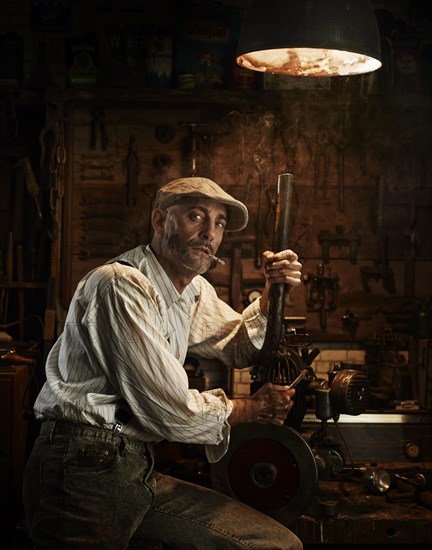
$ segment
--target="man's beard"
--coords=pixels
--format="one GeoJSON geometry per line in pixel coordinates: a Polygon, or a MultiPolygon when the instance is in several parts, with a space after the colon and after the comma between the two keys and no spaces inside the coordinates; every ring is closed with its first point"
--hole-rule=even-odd
{"type": "Polygon", "coordinates": [[[206,247],[212,255],[213,253],[213,247],[206,241],[190,241],[187,243],[182,243],[177,232],[177,221],[174,216],[169,216],[165,237],[166,244],[172,255],[175,259],[179,261],[182,266],[198,274],[203,274],[208,270],[212,262],[205,252],[197,253],[191,252],[192,248],[206,247]]]}

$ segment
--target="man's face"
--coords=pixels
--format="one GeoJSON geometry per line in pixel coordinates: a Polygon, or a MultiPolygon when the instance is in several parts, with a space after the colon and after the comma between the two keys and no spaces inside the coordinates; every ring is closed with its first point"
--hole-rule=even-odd
{"type": "Polygon", "coordinates": [[[198,274],[205,273],[209,268],[213,260],[208,254],[215,254],[222,240],[227,221],[227,209],[222,205],[208,200],[200,199],[193,202],[178,204],[168,208],[165,223],[164,243],[170,255],[184,267],[198,274]]]}

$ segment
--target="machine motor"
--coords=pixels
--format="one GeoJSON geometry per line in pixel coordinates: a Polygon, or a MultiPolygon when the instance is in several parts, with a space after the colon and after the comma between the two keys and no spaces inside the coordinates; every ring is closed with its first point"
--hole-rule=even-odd
{"type": "Polygon", "coordinates": [[[325,380],[317,377],[310,364],[319,353],[317,349],[309,350],[302,346],[309,341],[306,335],[301,336],[294,330],[289,330],[284,339],[285,348],[270,371],[252,370],[251,392],[255,391],[270,378],[273,383],[296,384],[295,405],[288,416],[285,425],[281,427],[254,423],[239,425],[232,429],[230,446],[225,456],[218,462],[212,465],[211,475],[214,488],[264,512],[285,523],[293,521],[311,505],[315,498],[320,480],[329,480],[343,471],[345,461],[341,446],[327,435],[327,423],[330,419],[336,422],[341,414],[358,415],[367,409],[369,401],[369,378],[360,370],[345,367],[341,364],[335,364],[325,380]],[[306,411],[313,408],[320,423],[319,428],[312,432],[304,431],[301,425],[306,411]],[[266,379],[262,379],[263,372],[267,372],[266,379]]]}

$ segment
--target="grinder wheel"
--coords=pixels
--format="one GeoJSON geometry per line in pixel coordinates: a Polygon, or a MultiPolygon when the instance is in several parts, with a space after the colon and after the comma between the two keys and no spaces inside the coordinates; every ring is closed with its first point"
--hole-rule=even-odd
{"type": "Polygon", "coordinates": [[[273,517],[282,523],[287,524],[295,520],[312,502],[316,494],[318,479],[317,467],[312,450],[297,431],[286,426],[279,426],[249,423],[236,426],[231,430],[231,441],[227,452],[219,462],[212,464],[211,475],[213,488],[273,517]]]}

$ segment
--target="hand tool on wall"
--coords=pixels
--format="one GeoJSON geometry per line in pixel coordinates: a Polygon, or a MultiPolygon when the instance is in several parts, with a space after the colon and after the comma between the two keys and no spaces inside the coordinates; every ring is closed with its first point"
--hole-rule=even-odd
{"type": "Polygon", "coordinates": [[[349,257],[351,263],[355,264],[357,260],[358,247],[361,243],[361,239],[358,233],[354,232],[345,232],[342,226],[337,225],[335,234],[325,230],[320,232],[318,237],[322,250],[323,261],[325,264],[329,263],[330,257],[330,247],[336,246],[338,248],[349,247],[349,257]]]}
{"type": "Polygon", "coordinates": [[[255,231],[256,235],[255,248],[255,254],[254,265],[256,269],[261,269],[262,265],[262,254],[263,250],[262,241],[262,221],[263,211],[264,189],[265,185],[264,176],[263,158],[255,154],[253,160],[259,175],[258,204],[255,221],[255,231]]]}
{"type": "Polygon", "coordinates": [[[253,235],[249,236],[245,235],[236,235],[232,233],[228,233],[224,239],[223,246],[224,253],[230,256],[229,294],[229,302],[232,308],[238,311],[244,298],[244,284],[242,258],[246,245],[255,243],[255,238],[253,235]]]}
{"type": "Polygon", "coordinates": [[[413,199],[410,201],[409,208],[409,226],[405,234],[404,245],[405,243],[405,259],[404,282],[404,296],[415,296],[415,264],[417,256],[420,250],[420,243],[417,231],[416,232],[417,218],[417,207],[413,199]]]}
{"type": "Polygon", "coordinates": [[[107,128],[106,115],[104,110],[100,108],[96,108],[91,111],[92,120],[91,125],[91,149],[96,150],[100,140],[100,146],[103,151],[106,151],[108,147],[108,137],[107,128]]]}
{"type": "Polygon", "coordinates": [[[339,141],[337,145],[338,155],[338,175],[339,183],[338,181],[339,189],[339,198],[338,203],[340,212],[345,212],[345,144],[339,141]]]}
{"type": "Polygon", "coordinates": [[[322,182],[323,195],[324,199],[327,195],[327,186],[330,162],[329,154],[330,144],[330,134],[327,127],[325,125],[321,125],[317,131],[315,147],[314,164],[314,199],[317,199],[319,183],[322,182]]]}
{"type": "Polygon", "coordinates": [[[180,127],[185,127],[189,129],[189,135],[183,140],[183,156],[184,172],[185,176],[193,177],[199,175],[200,170],[198,165],[200,156],[200,139],[196,131],[199,126],[202,126],[202,124],[195,122],[180,123],[180,127]]]}
{"type": "Polygon", "coordinates": [[[356,334],[357,330],[359,326],[359,320],[357,316],[352,311],[348,309],[345,313],[341,318],[343,327],[346,331],[348,331],[352,338],[354,338],[356,334]]]}
{"type": "Polygon", "coordinates": [[[395,293],[395,281],[393,269],[389,266],[388,253],[388,235],[379,235],[379,252],[373,266],[362,266],[360,269],[363,288],[365,292],[372,292],[369,284],[369,280],[373,279],[376,283],[380,279],[382,280],[383,288],[388,292],[392,294],[395,293]]]}
{"type": "Polygon", "coordinates": [[[22,171],[24,175],[26,183],[26,189],[28,193],[34,200],[38,216],[41,220],[42,216],[42,213],[40,201],[40,191],[39,186],[36,180],[29,158],[26,157],[21,159],[16,163],[15,168],[22,171]]]}
{"type": "Polygon", "coordinates": [[[223,125],[207,123],[186,122],[179,125],[183,127],[188,127],[190,131],[190,135],[185,139],[183,144],[184,148],[184,166],[185,174],[192,176],[197,175],[214,179],[214,164],[215,156],[214,151],[217,139],[228,132],[223,125]]]}
{"type": "Polygon", "coordinates": [[[48,208],[50,216],[48,234],[52,240],[56,239],[58,233],[60,221],[61,200],[64,193],[64,165],[66,161],[66,155],[64,125],[64,118],[63,105],[59,96],[59,91],[56,87],[50,86],[45,89],[45,124],[39,134],[41,179],[40,180],[41,186],[48,197],[48,208]]]}
{"type": "Polygon", "coordinates": [[[389,236],[384,233],[383,224],[383,209],[384,203],[385,181],[383,177],[379,175],[378,180],[378,192],[376,218],[376,232],[377,234],[376,243],[378,250],[372,266],[362,266],[360,270],[363,288],[365,292],[370,292],[369,280],[371,279],[377,282],[381,278],[384,289],[391,293],[395,293],[395,281],[393,271],[389,264],[388,254],[389,236]]]}
{"type": "Polygon", "coordinates": [[[138,176],[140,172],[139,160],[137,150],[136,139],[134,135],[131,135],[129,140],[128,151],[124,164],[124,171],[126,174],[127,198],[127,206],[136,206],[137,202],[138,180],[138,176]]]}
{"type": "Polygon", "coordinates": [[[345,152],[349,144],[350,139],[349,137],[350,133],[347,128],[348,124],[348,117],[350,112],[348,100],[344,100],[344,103],[339,110],[339,115],[334,135],[334,143],[336,147],[338,159],[338,202],[339,212],[345,212],[345,152]]]}
{"type": "Polygon", "coordinates": [[[55,171],[57,164],[64,164],[66,157],[66,151],[64,141],[64,120],[63,109],[58,89],[54,87],[48,87],[45,92],[45,124],[39,134],[39,141],[41,154],[40,159],[40,167],[43,168],[46,164],[51,172],[55,171]]]}

